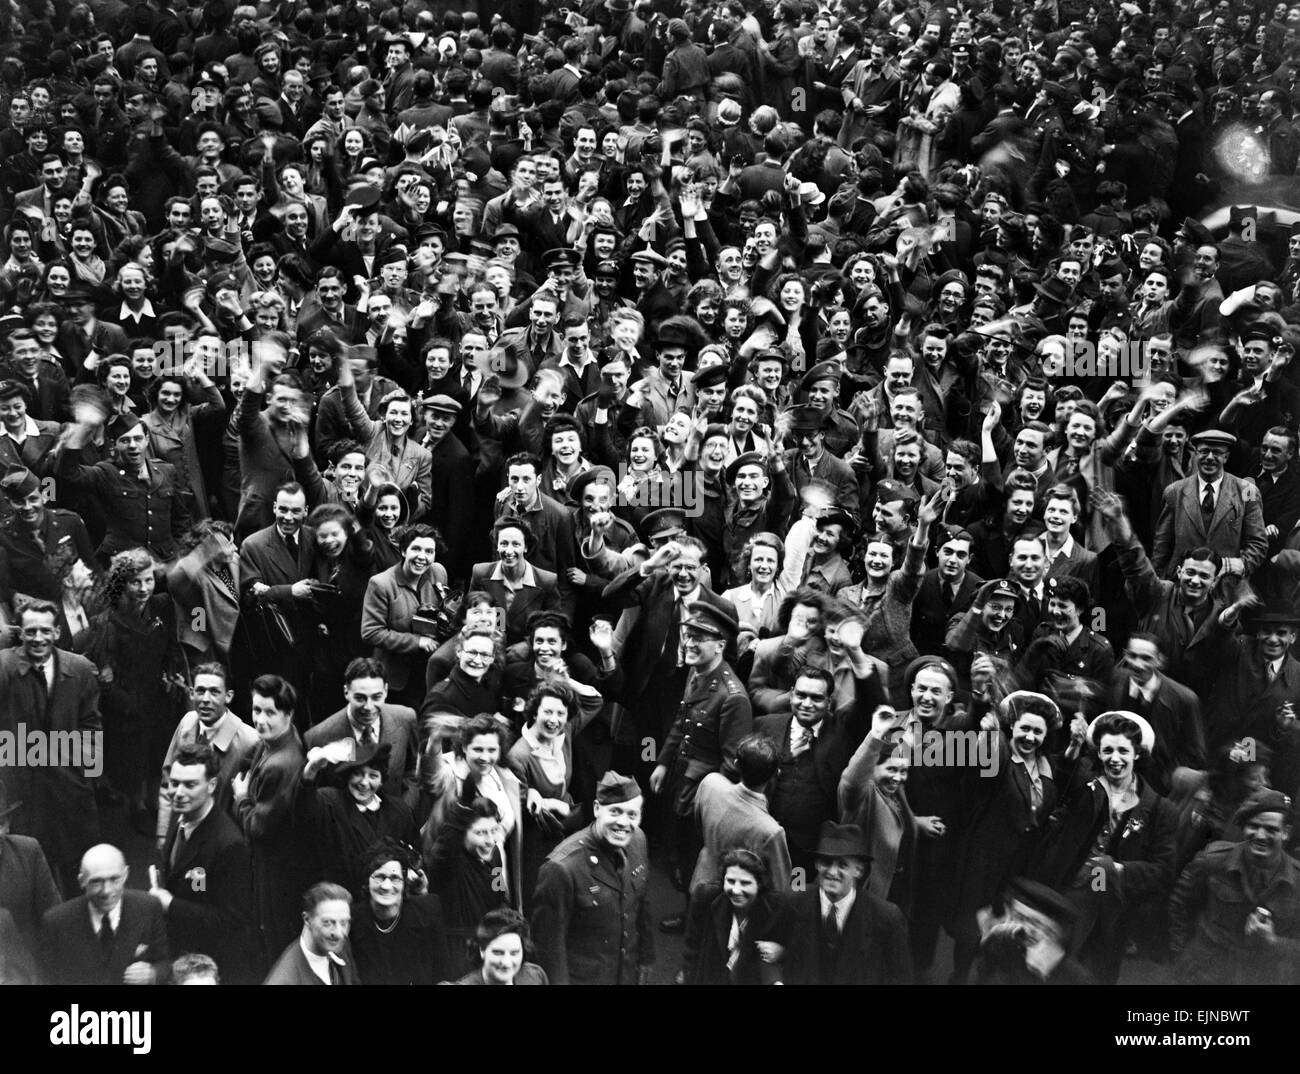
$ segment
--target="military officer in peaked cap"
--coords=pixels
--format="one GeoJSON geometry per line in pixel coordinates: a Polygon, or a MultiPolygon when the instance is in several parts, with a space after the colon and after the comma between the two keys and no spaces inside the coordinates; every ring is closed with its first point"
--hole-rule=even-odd
{"type": "MultiPolygon", "coordinates": [[[[667,795],[673,818],[677,872],[689,876],[700,848],[694,818],[695,791],[704,776],[722,769],[725,762],[733,761],[737,744],[752,728],[752,704],[744,686],[724,657],[727,647],[735,642],[740,627],[736,618],[726,610],[701,600],[688,603],[681,630],[684,660],[690,670],[678,713],[650,777],[651,793],[667,795]]],[[[661,925],[665,932],[684,931],[684,914],[666,918],[661,925]]]]}
{"type": "Polygon", "coordinates": [[[634,779],[609,771],[598,784],[592,824],[562,841],[541,866],[531,922],[538,958],[552,984],[619,985],[648,983],[654,959],[654,943],[648,894],[650,872],[645,835],[640,829],[643,801],[642,790],[634,779]]]}

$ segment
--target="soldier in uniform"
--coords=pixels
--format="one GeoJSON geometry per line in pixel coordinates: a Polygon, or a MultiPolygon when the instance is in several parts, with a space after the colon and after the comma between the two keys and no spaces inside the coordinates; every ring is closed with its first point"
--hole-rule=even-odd
{"type": "Polygon", "coordinates": [[[857,420],[846,411],[837,406],[843,370],[839,362],[823,361],[813,366],[802,378],[799,386],[806,399],[808,406],[824,415],[823,431],[827,451],[842,459],[857,443],[861,434],[857,420]]]}
{"type": "Polygon", "coordinates": [[[1188,984],[1300,984],[1300,864],[1284,850],[1292,832],[1291,800],[1280,791],[1265,788],[1248,798],[1234,816],[1234,825],[1245,833],[1242,842],[1213,842],[1189,864],[1178,881],[1170,901],[1171,941],[1175,955],[1174,980],[1188,984]]]}
{"type": "MultiPolygon", "coordinates": [[[[704,601],[690,601],[681,631],[685,664],[690,670],[678,713],[649,779],[652,794],[665,794],[672,810],[677,875],[683,892],[701,847],[694,819],[696,789],[705,775],[722,770],[724,762],[733,762],[737,744],[752,728],[752,704],[744,686],[724,657],[727,647],[734,644],[740,627],[729,611],[704,601]]],[[[665,918],[659,925],[667,933],[684,932],[685,910],[680,914],[665,918]]]]}
{"type": "Polygon", "coordinates": [[[97,499],[108,530],[97,552],[105,564],[116,552],[144,546],[158,559],[168,561],[177,555],[177,540],[190,526],[190,515],[173,465],[149,459],[146,455],[148,438],[141,420],[130,412],[117,415],[107,424],[106,435],[113,448],[114,460],[85,465],[81,459],[81,449],[91,438],[95,425],[82,421],[74,428],[60,464],[60,475],[75,488],[84,488],[97,499]]]}
{"type": "Polygon", "coordinates": [[[10,467],[0,479],[0,485],[12,516],[0,525],[0,561],[6,574],[0,577],[0,597],[9,602],[14,591],[60,605],[62,601],[61,582],[78,558],[90,567],[94,558],[90,536],[80,516],[73,512],[47,506],[38,478],[33,472],[20,465],[10,467]]]}
{"type": "Polygon", "coordinates": [[[550,854],[540,869],[531,924],[539,960],[552,984],[615,985],[648,983],[654,955],[648,888],[650,874],[646,840],[639,828],[643,802],[642,790],[635,780],[610,771],[599,781],[592,824],[568,837],[550,854]]]}

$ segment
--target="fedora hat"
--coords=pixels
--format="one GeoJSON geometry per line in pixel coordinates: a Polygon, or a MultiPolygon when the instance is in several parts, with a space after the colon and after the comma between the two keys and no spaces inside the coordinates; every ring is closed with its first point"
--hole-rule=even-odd
{"type": "Polygon", "coordinates": [[[869,844],[860,826],[849,824],[840,824],[830,821],[825,821],[820,828],[816,852],[816,856],[822,858],[855,858],[870,860],[872,856],[869,844]]]}

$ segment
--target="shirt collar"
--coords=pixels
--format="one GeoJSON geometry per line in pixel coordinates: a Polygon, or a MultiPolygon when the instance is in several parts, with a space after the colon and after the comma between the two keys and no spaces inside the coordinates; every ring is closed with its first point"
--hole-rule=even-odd
{"type": "Polygon", "coordinates": [[[1032,781],[1036,775],[1038,779],[1049,779],[1053,776],[1050,765],[1041,754],[1036,757],[1036,763],[1031,769],[1019,753],[1011,752],[1011,763],[1023,765],[1032,781]]]}
{"type": "Polygon", "coordinates": [[[332,953],[325,955],[319,955],[310,950],[304,938],[300,936],[300,947],[312,972],[325,983],[330,983],[330,972],[329,967],[331,962],[341,967],[347,965],[346,961],[337,955],[332,953]]]}
{"type": "MultiPolygon", "coordinates": [[[[525,561],[522,577],[518,582],[507,584],[513,584],[519,587],[537,587],[535,572],[531,564],[525,561]]],[[[491,579],[506,582],[502,561],[498,560],[495,564],[491,579]]]]}
{"type": "MultiPolygon", "coordinates": [[[[40,430],[34,419],[30,415],[25,418],[25,424],[22,435],[23,439],[39,435],[40,430]]],[[[4,433],[12,439],[16,439],[6,429],[4,433]]]]}
{"type": "Polygon", "coordinates": [[[140,311],[138,315],[131,310],[125,300],[121,305],[119,316],[120,319],[128,319],[138,323],[139,319],[146,316],[151,317],[155,316],[154,309],[149,298],[145,297],[140,311]]]}
{"type": "Polygon", "coordinates": [[[1223,482],[1223,475],[1221,474],[1219,478],[1214,481],[1208,483],[1199,475],[1197,476],[1198,490],[1200,498],[1204,497],[1207,485],[1213,490],[1214,496],[1217,502],[1220,489],[1223,482]]]}
{"type": "MultiPolygon", "coordinates": [[[[115,933],[119,931],[122,911],[122,902],[120,899],[117,905],[107,915],[115,933]]],[[[91,904],[90,909],[92,928],[95,933],[99,933],[104,915],[91,904]]]]}
{"type": "Polygon", "coordinates": [[[847,894],[837,903],[832,904],[824,892],[819,890],[819,895],[821,915],[824,919],[833,904],[836,910],[836,919],[838,927],[842,930],[856,900],[856,889],[851,888],[847,894]]]}

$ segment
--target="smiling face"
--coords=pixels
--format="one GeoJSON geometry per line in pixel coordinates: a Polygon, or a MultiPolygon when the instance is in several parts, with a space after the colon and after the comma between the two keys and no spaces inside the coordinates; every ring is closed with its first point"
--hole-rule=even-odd
{"type": "Polygon", "coordinates": [[[779,556],[775,549],[766,545],[755,545],[751,552],[749,564],[751,582],[765,588],[773,583],[779,568],[779,556]]]}
{"type": "Polygon", "coordinates": [[[567,707],[559,698],[547,696],[538,703],[537,715],[531,727],[542,741],[552,741],[565,731],[569,716],[567,707]]]}
{"type": "Polygon", "coordinates": [[[1102,766],[1103,773],[1108,782],[1116,786],[1124,785],[1132,778],[1137,757],[1136,750],[1132,742],[1127,736],[1115,734],[1102,735],[1097,748],[1098,757],[1102,766]]]}
{"type": "Polygon", "coordinates": [[[355,803],[360,806],[366,806],[375,799],[383,785],[384,773],[378,768],[363,765],[361,769],[351,772],[347,780],[347,788],[350,796],[355,803]]]}
{"type": "Polygon", "coordinates": [[[1011,621],[1014,616],[1016,608],[1016,603],[1011,597],[992,597],[985,605],[981,616],[981,620],[988,631],[994,635],[1000,633],[1011,621]]]}
{"type": "Polygon", "coordinates": [[[403,567],[409,577],[422,577],[436,561],[436,541],[431,537],[416,537],[406,548],[403,552],[403,567]]]}
{"type": "Polygon", "coordinates": [[[643,809],[643,798],[637,797],[624,802],[602,803],[596,802],[593,806],[593,835],[615,849],[627,848],[632,839],[633,832],[640,826],[643,809]]]}
{"type": "Polygon", "coordinates": [[[1027,588],[1035,588],[1045,573],[1046,561],[1041,541],[1035,540],[1017,540],[1013,547],[1010,563],[1010,575],[1027,588]]]}
{"type": "Polygon", "coordinates": [[[953,696],[953,686],[948,676],[941,671],[934,668],[923,668],[914,678],[911,690],[911,695],[914,713],[923,721],[930,721],[936,719],[944,713],[953,696]]]}
{"type": "Polygon", "coordinates": [[[524,947],[522,938],[518,932],[504,932],[481,947],[483,977],[489,985],[508,985],[513,983],[524,963],[524,947]]]}
{"type": "Polygon", "coordinates": [[[497,555],[504,569],[508,571],[513,571],[522,567],[525,559],[526,543],[523,531],[512,526],[503,527],[498,533],[496,544],[497,555]]]}
{"type": "Polygon", "coordinates": [[[304,935],[308,946],[318,955],[338,954],[343,948],[350,932],[351,910],[349,903],[343,900],[326,899],[318,904],[310,913],[304,914],[305,930],[304,935]]]}

